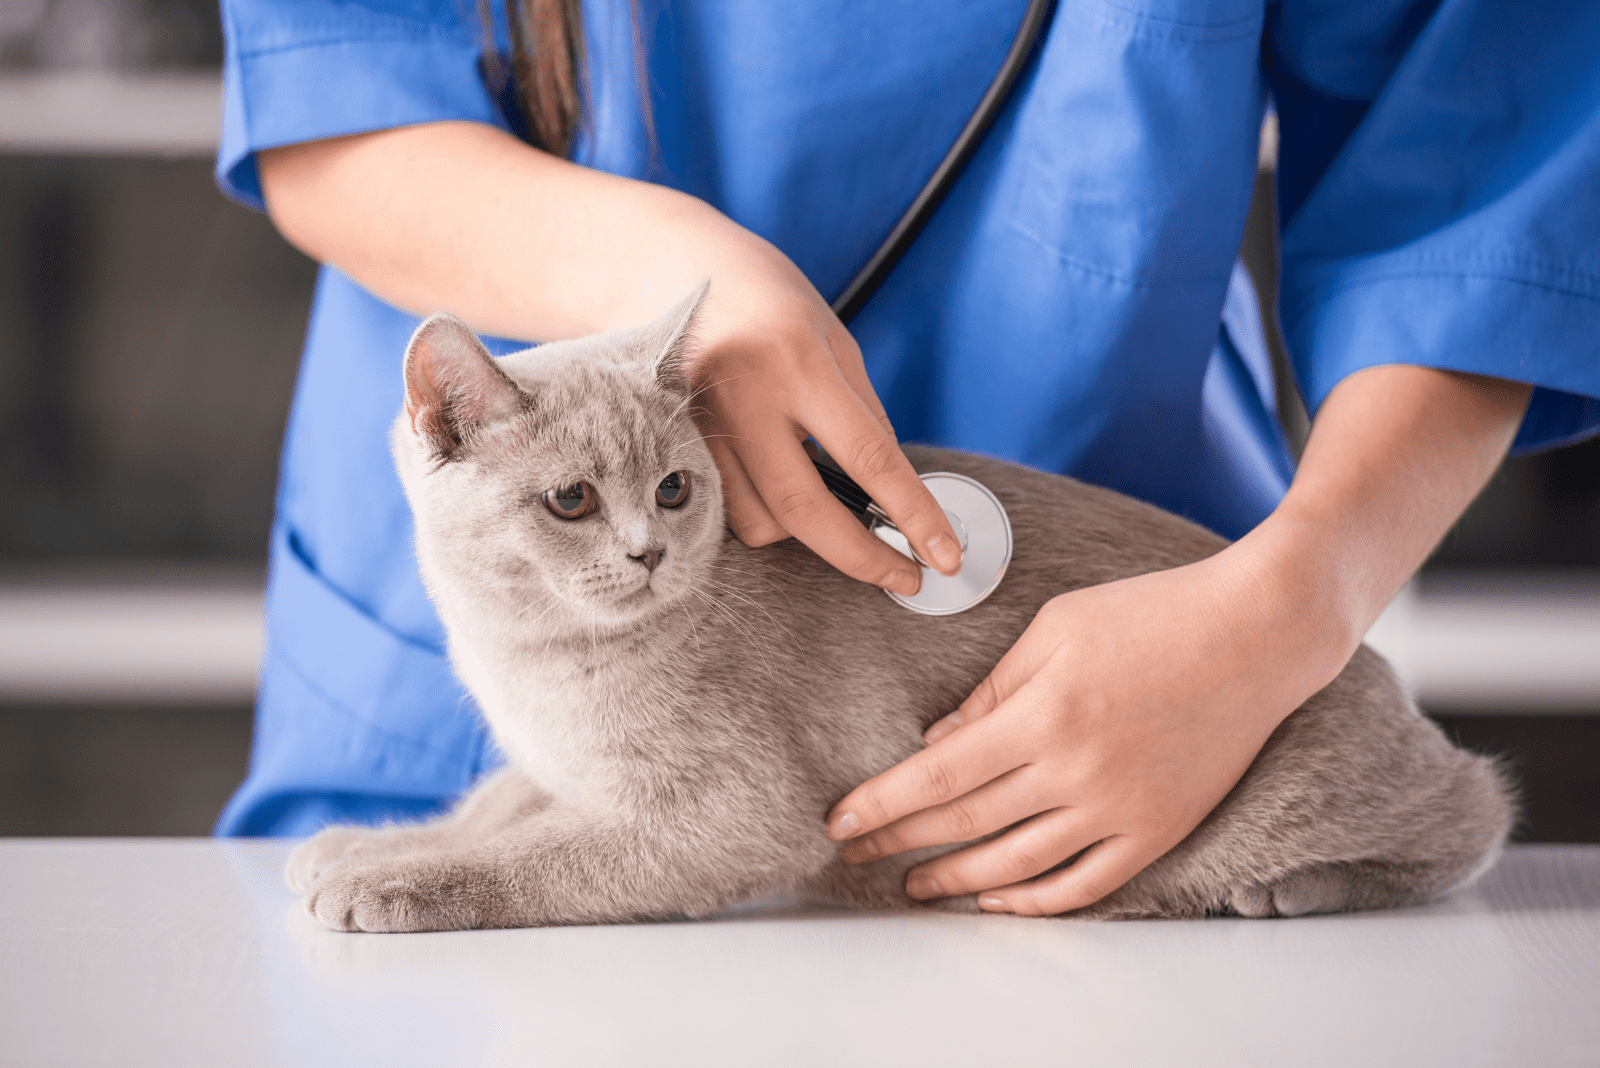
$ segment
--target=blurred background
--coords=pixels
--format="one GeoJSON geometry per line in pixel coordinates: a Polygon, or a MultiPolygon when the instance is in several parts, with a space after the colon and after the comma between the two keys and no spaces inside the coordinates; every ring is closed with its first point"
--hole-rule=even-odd
{"type": "MultiPolygon", "coordinates": [[[[204,835],[247,766],[265,558],[279,446],[315,276],[314,265],[283,242],[265,219],[223,199],[209,174],[220,117],[220,33],[215,0],[3,0],[0,4],[0,835],[204,835]]],[[[1465,745],[1505,755],[1523,782],[1526,812],[1518,837],[1538,841],[1600,841],[1600,441],[1509,461],[1370,639],[1394,660],[1428,712],[1465,745]]],[[[1271,210],[1275,136],[1269,122],[1244,253],[1269,302],[1275,261],[1271,210]]],[[[1285,387],[1285,422],[1292,436],[1304,433],[1304,416],[1285,387]]]]}

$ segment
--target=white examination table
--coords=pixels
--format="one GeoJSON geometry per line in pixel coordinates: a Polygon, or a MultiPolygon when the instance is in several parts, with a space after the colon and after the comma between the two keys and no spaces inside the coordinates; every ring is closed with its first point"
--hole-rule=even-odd
{"type": "Polygon", "coordinates": [[[1600,1066],[1600,847],[1516,847],[1478,887],[1432,907],[1386,913],[1297,919],[1103,924],[916,913],[871,915],[778,905],[741,907],[709,922],[444,934],[354,935],[325,931],[304,915],[278,875],[292,843],[278,841],[0,840],[0,1065],[229,1066],[704,1065],[1129,1066],[1600,1066]]]}

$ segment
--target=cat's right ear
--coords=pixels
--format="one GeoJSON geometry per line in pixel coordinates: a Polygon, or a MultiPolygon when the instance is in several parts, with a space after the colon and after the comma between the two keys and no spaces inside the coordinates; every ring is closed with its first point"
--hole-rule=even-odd
{"type": "Polygon", "coordinates": [[[442,459],[453,458],[474,429],[481,429],[516,414],[520,407],[520,392],[467,325],[456,317],[438,312],[419,325],[407,347],[404,361],[405,409],[414,433],[442,459]]]}

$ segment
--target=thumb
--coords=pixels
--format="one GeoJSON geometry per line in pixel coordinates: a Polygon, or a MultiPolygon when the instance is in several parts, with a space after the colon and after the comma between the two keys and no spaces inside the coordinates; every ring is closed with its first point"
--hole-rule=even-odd
{"type": "Polygon", "coordinates": [[[955,711],[937,721],[923,733],[924,745],[930,745],[947,736],[961,726],[971,723],[993,711],[1036,675],[1048,659],[1057,643],[1040,618],[1036,617],[1027,630],[955,711]]]}
{"type": "Polygon", "coordinates": [[[764,503],[737,454],[727,443],[724,435],[713,436],[702,429],[708,448],[717,467],[723,491],[725,519],[730,529],[747,546],[758,547],[777,542],[789,536],[764,503]]]}

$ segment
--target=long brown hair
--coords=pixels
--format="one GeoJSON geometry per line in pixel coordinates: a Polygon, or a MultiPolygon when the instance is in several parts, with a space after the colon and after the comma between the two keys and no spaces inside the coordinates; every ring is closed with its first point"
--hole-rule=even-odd
{"type": "MultiPolygon", "coordinates": [[[[587,79],[581,0],[505,0],[511,48],[511,75],[527,133],[539,148],[565,158],[586,115],[587,79]]],[[[494,42],[494,24],[489,0],[478,0],[485,38],[485,66],[492,90],[498,93],[504,86],[505,77],[494,42]]]]}

